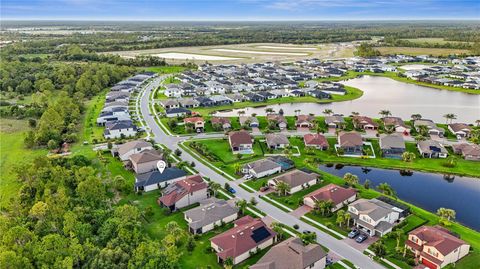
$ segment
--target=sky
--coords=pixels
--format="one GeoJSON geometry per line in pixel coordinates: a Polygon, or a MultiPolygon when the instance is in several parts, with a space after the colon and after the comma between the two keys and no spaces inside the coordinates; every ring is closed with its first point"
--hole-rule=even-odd
{"type": "Polygon", "coordinates": [[[357,20],[420,20],[451,19],[458,20],[473,19],[480,20],[480,0],[340,0],[210,0],[1,0],[0,7],[0,15],[2,20],[141,20],[177,21],[192,20],[216,20],[220,21],[227,20],[357,20]]]}

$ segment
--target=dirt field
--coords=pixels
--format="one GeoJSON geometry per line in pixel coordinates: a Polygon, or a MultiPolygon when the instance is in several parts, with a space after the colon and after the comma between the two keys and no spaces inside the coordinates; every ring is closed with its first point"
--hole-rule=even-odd
{"type": "Polygon", "coordinates": [[[315,45],[310,44],[306,45],[267,43],[257,43],[253,44],[222,45],[214,46],[182,47],[157,49],[130,51],[120,51],[104,52],[111,54],[117,54],[128,59],[140,55],[157,55],[161,58],[161,55],[174,56],[167,58],[166,56],[166,61],[170,63],[194,62],[198,64],[207,62],[220,64],[221,63],[253,63],[270,61],[279,62],[289,62],[308,58],[331,59],[353,57],[354,45],[350,43],[321,44],[315,45]]]}
{"type": "Polygon", "coordinates": [[[414,56],[419,55],[424,55],[443,56],[447,56],[451,54],[459,54],[466,53],[470,52],[468,50],[454,49],[432,48],[422,48],[402,47],[379,47],[377,48],[383,55],[388,54],[405,54],[414,56]]]}

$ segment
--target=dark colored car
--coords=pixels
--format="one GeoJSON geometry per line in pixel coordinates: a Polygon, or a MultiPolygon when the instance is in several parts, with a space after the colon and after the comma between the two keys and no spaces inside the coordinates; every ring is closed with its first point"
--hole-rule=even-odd
{"type": "Polygon", "coordinates": [[[237,193],[236,192],[236,190],[232,188],[231,187],[228,191],[233,194],[237,193]]]}
{"type": "Polygon", "coordinates": [[[360,231],[357,229],[353,229],[352,231],[348,233],[348,238],[354,239],[352,238],[354,238],[360,234],[360,231]]]}
{"type": "Polygon", "coordinates": [[[308,230],[304,230],[303,233],[304,234],[308,234],[312,233],[312,232],[308,230]]]}
{"type": "Polygon", "coordinates": [[[365,234],[361,234],[354,240],[358,243],[361,243],[367,239],[368,237],[369,236],[365,234]]]}
{"type": "Polygon", "coordinates": [[[264,192],[268,190],[270,188],[267,186],[263,186],[265,187],[261,187],[260,190],[262,192],[264,192]]]}
{"type": "Polygon", "coordinates": [[[326,265],[328,266],[333,264],[333,262],[332,258],[331,258],[327,256],[326,259],[326,265]]]}

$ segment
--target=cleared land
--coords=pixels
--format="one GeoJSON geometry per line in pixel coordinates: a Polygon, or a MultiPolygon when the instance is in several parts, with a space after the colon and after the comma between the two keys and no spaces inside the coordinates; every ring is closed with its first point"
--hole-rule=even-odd
{"type": "Polygon", "coordinates": [[[452,41],[446,40],[443,38],[414,38],[410,39],[401,39],[416,43],[425,43],[438,44],[457,43],[469,43],[471,42],[457,41],[452,41]]]}
{"type": "Polygon", "coordinates": [[[169,52],[171,53],[166,53],[152,54],[152,56],[156,56],[162,58],[168,59],[193,60],[199,60],[216,61],[229,60],[233,60],[242,59],[240,58],[229,57],[219,56],[207,55],[195,54],[181,53],[173,52],[169,52]]]}
{"type": "Polygon", "coordinates": [[[378,47],[377,49],[379,50],[382,55],[391,54],[403,54],[415,56],[418,55],[425,55],[442,56],[446,56],[454,54],[466,54],[470,52],[468,50],[456,49],[434,48],[424,48],[402,47],[378,47]]]}
{"type": "Polygon", "coordinates": [[[311,47],[302,47],[284,46],[269,46],[265,45],[263,46],[257,46],[257,48],[273,49],[286,50],[316,50],[319,48],[311,47]]]}
{"type": "Polygon", "coordinates": [[[299,53],[287,52],[283,52],[263,51],[245,50],[227,49],[212,49],[213,51],[228,52],[240,53],[251,54],[273,55],[279,55],[298,56],[306,56],[310,54],[306,53],[299,53]]]}

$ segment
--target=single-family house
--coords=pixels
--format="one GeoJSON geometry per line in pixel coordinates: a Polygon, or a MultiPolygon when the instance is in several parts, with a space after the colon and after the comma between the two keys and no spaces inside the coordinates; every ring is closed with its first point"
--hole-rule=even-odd
{"type": "Polygon", "coordinates": [[[286,135],[277,133],[269,133],[265,135],[265,140],[267,145],[269,149],[282,149],[287,147],[290,143],[286,135]]]}
{"type": "Polygon", "coordinates": [[[377,199],[365,200],[367,199],[360,199],[348,205],[348,210],[353,220],[356,227],[366,232],[371,236],[377,235],[382,236],[391,231],[394,225],[400,218],[405,210],[377,199]]]}
{"type": "Polygon", "coordinates": [[[184,119],[184,122],[186,130],[190,130],[191,129],[195,130],[195,132],[199,133],[204,131],[205,122],[203,118],[201,117],[190,117],[184,119]]]}
{"type": "Polygon", "coordinates": [[[460,144],[453,144],[452,147],[455,154],[459,154],[462,155],[465,160],[478,161],[480,161],[480,146],[475,144],[462,143],[460,144]]]}
{"type": "Polygon", "coordinates": [[[268,122],[274,122],[277,127],[281,130],[283,130],[287,128],[287,122],[286,118],[282,115],[278,114],[275,114],[271,113],[273,114],[268,114],[266,117],[268,122]]]}
{"type": "Polygon", "coordinates": [[[174,99],[166,99],[164,100],[160,100],[160,105],[166,109],[176,108],[180,107],[180,105],[178,101],[174,99]]]}
{"type": "Polygon", "coordinates": [[[182,208],[199,202],[208,198],[208,185],[199,174],[189,176],[184,179],[175,182],[167,186],[162,192],[162,196],[157,201],[159,205],[169,208],[170,211],[174,211],[182,208]]]}
{"type": "Polygon", "coordinates": [[[267,226],[261,219],[252,217],[248,215],[239,219],[234,222],[234,227],[229,230],[210,239],[211,247],[215,250],[219,263],[223,264],[226,259],[232,259],[234,265],[239,263],[249,258],[254,253],[273,245],[277,234],[267,226]]]}
{"type": "Polygon", "coordinates": [[[189,109],[183,108],[174,108],[170,109],[166,109],[166,116],[167,118],[184,117],[188,115],[191,115],[191,111],[189,109]]]}
{"type": "Polygon", "coordinates": [[[145,150],[141,152],[130,155],[129,159],[132,167],[135,173],[140,174],[150,172],[158,169],[157,167],[157,163],[162,160],[164,159],[162,154],[153,149],[149,149],[151,150],[145,150]]]}
{"type": "Polygon", "coordinates": [[[354,128],[358,129],[367,130],[377,130],[378,128],[378,124],[375,122],[374,122],[372,118],[365,116],[353,116],[352,120],[354,128]]]}
{"type": "Polygon", "coordinates": [[[253,137],[246,131],[243,130],[241,131],[230,132],[228,136],[230,146],[234,154],[238,153],[243,154],[252,154],[253,152],[253,137]]]}
{"type": "Polygon", "coordinates": [[[338,136],[338,147],[342,149],[343,150],[343,154],[348,155],[362,155],[363,151],[363,142],[362,138],[360,134],[356,132],[341,132],[338,136]]]}
{"type": "Polygon", "coordinates": [[[231,123],[229,118],[227,117],[212,117],[210,121],[211,121],[212,127],[216,130],[227,130],[231,129],[231,123]]]}
{"type": "Polygon", "coordinates": [[[439,226],[422,226],[408,233],[408,238],[405,242],[405,247],[414,253],[415,257],[418,258],[419,263],[420,263],[431,269],[439,269],[451,264],[455,263],[464,257],[469,254],[470,245],[457,237],[444,228],[439,226]]]}
{"type": "Polygon", "coordinates": [[[397,134],[381,134],[379,140],[379,145],[382,152],[382,156],[386,158],[400,159],[402,158],[402,154],[405,152],[406,148],[404,140],[402,136],[397,134]]]}
{"type": "Polygon", "coordinates": [[[423,141],[418,141],[417,143],[417,147],[422,157],[427,158],[445,158],[448,156],[448,152],[443,145],[439,142],[435,140],[427,140],[423,141]]]}
{"type": "Polygon", "coordinates": [[[190,233],[195,234],[202,234],[214,229],[217,226],[221,226],[222,224],[229,223],[237,219],[239,210],[237,208],[227,201],[215,198],[210,198],[199,202],[200,206],[189,210],[184,213],[184,217],[188,224],[189,229],[190,233]]]}
{"type": "Polygon", "coordinates": [[[297,128],[307,128],[309,129],[313,127],[315,118],[313,116],[309,115],[298,115],[295,123],[297,128]]]}
{"type": "Polygon", "coordinates": [[[259,128],[259,122],[257,118],[252,116],[240,116],[239,119],[240,124],[242,127],[259,128]]]}
{"type": "Polygon", "coordinates": [[[411,130],[404,122],[401,118],[397,117],[386,117],[382,118],[383,123],[386,129],[390,129],[390,128],[396,132],[401,133],[405,135],[409,135],[411,130]]]}
{"type": "Polygon", "coordinates": [[[464,123],[453,123],[448,125],[448,128],[455,136],[463,138],[467,138],[470,137],[471,131],[471,127],[468,125],[464,123]]]}
{"type": "Polygon", "coordinates": [[[145,150],[152,150],[153,148],[152,144],[143,140],[133,140],[135,141],[130,141],[113,147],[111,151],[113,156],[118,156],[121,161],[125,161],[129,160],[129,157],[133,154],[141,152],[145,150]]]}
{"type": "Polygon", "coordinates": [[[326,150],[329,148],[329,144],[327,140],[324,135],[320,134],[305,134],[304,137],[304,141],[305,147],[311,147],[322,150],[326,150]]]}
{"type": "Polygon", "coordinates": [[[315,173],[302,171],[302,170],[295,169],[285,173],[269,180],[268,181],[268,185],[275,188],[279,182],[283,182],[290,186],[290,190],[286,194],[292,194],[317,183],[319,175],[315,173]]]}
{"type": "Polygon", "coordinates": [[[192,98],[181,98],[183,99],[178,99],[178,102],[181,107],[186,108],[195,108],[200,106],[200,103],[196,100],[192,98]]]}
{"type": "Polygon", "coordinates": [[[326,116],[324,120],[328,128],[343,129],[345,125],[345,121],[342,116],[338,115],[333,115],[331,116],[326,116]]]}
{"type": "Polygon", "coordinates": [[[303,200],[305,205],[315,209],[317,201],[330,201],[333,203],[332,212],[334,212],[340,209],[351,202],[355,201],[357,193],[355,189],[351,188],[346,188],[333,184],[329,184],[325,186],[306,195],[303,200]]]}
{"type": "Polygon", "coordinates": [[[131,120],[125,120],[123,121],[108,122],[105,124],[104,137],[107,139],[113,139],[127,137],[132,137],[136,136],[137,132],[137,126],[135,126],[131,120]]]}
{"type": "Polygon", "coordinates": [[[311,244],[305,245],[299,237],[292,237],[272,247],[256,264],[249,267],[251,269],[323,269],[326,265],[326,253],[320,245],[316,244],[311,244]]]}
{"type": "Polygon", "coordinates": [[[432,120],[426,119],[420,119],[414,121],[414,126],[417,132],[419,132],[421,128],[421,126],[425,126],[428,130],[428,134],[431,135],[436,135],[443,138],[445,131],[444,129],[437,126],[436,125],[432,120]]]}
{"type": "Polygon", "coordinates": [[[276,162],[271,160],[267,158],[268,159],[263,159],[251,162],[252,163],[245,164],[242,168],[242,173],[244,174],[253,176],[253,177],[258,179],[259,178],[265,177],[282,171],[282,166],[276,162]]]}
{"type": "Polygon", "coordinates": [[[166,187],[169,184],[176,181],[181,180],[186,178],[187,173],[183,170],[177,168],[171,167],[172,168],[167,168],[162,172],[157,170],[150,172],[136,175],[136,181],[134,185],[136,191],[144,191],[146,192],[166,187]]]}

